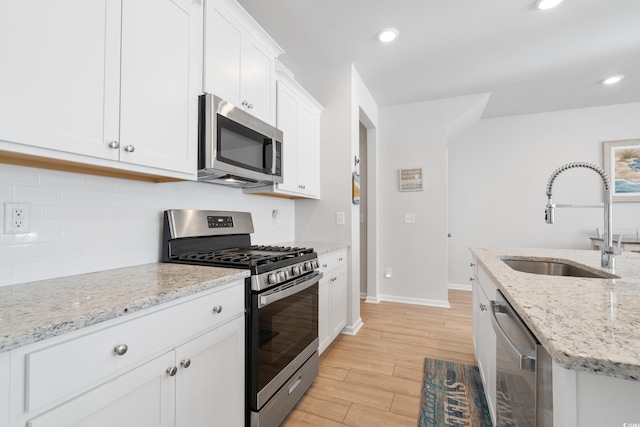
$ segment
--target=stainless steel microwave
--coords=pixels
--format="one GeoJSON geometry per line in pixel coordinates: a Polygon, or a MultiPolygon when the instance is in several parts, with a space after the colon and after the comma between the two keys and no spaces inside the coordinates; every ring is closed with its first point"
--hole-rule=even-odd
{"type": "Polygon", "coordinates": [[[237,187],[254,187],[283,182],[282,167],[282,154],[283,132],[256,118],[234,105],[211,94],[204,94],[199,97],[199,137],[198,180],[237,187]]]}

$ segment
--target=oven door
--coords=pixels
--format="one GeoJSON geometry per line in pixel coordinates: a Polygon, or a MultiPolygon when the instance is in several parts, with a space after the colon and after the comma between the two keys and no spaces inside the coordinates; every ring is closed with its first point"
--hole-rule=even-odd
{"type": "Polygon", "coordinates": [[[252,292],[251,301],[249,341],[249,381],[251,410],[259,411],[282,386],[318,349],[318,283],[323,274],[316,271],[306,276],[259,293],[252,292]]]}

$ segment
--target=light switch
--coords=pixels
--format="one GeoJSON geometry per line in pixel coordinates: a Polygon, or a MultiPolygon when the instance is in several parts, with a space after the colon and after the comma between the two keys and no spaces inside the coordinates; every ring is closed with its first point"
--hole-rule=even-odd
{"type": "Polygon", "coordinates": [[[415,213],[405,213],[404,216],[404,223],[407,224],[411,224],[415,223],[415,213]]]}
{"type": "Polygon", "coordinates": [[[343,212],[336,212],[336,224],[339,225],[345,225],[345,213],[343,212]]]}

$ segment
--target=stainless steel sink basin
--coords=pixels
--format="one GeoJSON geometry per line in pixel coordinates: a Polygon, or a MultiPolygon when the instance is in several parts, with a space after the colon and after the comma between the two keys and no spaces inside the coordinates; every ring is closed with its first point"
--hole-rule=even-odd
{"type": "Polygon", "coordinates": [[[594,272],[572,265],[560,262],[556,262],[537,260],[520,260],[504,259],[503,262],[513,269],[517,271],[534,274],[542,275],[563,276],[589,278],[605,279],[618,278],[615,275],[604,272],[594,272]]]}

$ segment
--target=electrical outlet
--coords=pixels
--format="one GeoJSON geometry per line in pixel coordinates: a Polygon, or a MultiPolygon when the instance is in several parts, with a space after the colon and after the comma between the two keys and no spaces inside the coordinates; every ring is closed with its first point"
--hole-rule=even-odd
{"type": "Polygon", "coordinates": [[[4,234],[22,234],[30,232],[30,203],[5,203],[4,220],[4,234]]]}
{"type": "Polygon", "coordinates": [[[385,277],[387,278],[391,278],[392,276],[392,268],[390,267],[386,267],[385,272],[385,277]]]}
{"type": "Polygon", "coordinates": [[[415,223],[415,213],[404,213],[404,223],[407,224],[411,224],[415,223]]]}
{"type": "Polygon", "coordinates": [[[343,212],[336,212],[336,224],[339,225],[345,225],[345,213],[343,212]]]}

